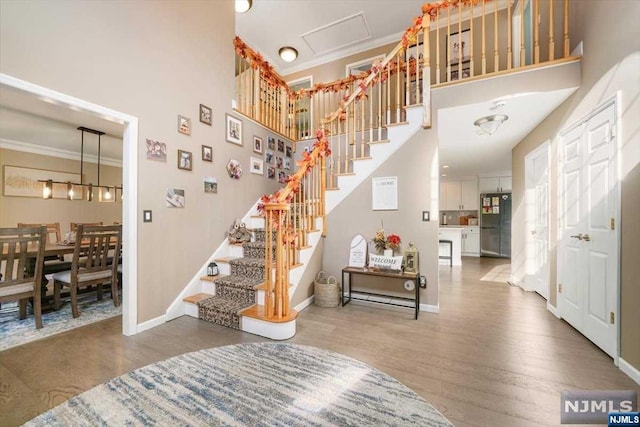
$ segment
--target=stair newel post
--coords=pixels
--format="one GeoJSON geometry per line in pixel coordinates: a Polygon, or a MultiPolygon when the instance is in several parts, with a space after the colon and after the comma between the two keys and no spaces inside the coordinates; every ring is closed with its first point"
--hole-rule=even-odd
{"type": "Polygon", "coordinates": [[[326,237],[326,207],[325,203],[326,199],[325,197],[326,189],[326,157],[322,156],[320,159],[321,172],[320,177],[321,175],[321,206],[320,211],[322,218],[322,237],[326,237]]]}
{"type": "Polygon", "coordinates": [[[423,43],[423,56],[422,87],[423,93],[422,97],[423,107],[423,128],[427,128],[431,127],[431,88],[430,90],[431,82],[430,59],[430,15],[425,14],[422,21],[423,43]]]}
{"type": "Polygon", "coordinates": [[[275,219],[273,213],[273,209],[272,204],[264,204],[265,218],[265,270],[264,274],[265,282],[265,291],[264,304],[267,317],[273,317],[274,289],[273,265],[274,257],[273,251],[274,243],[273,239],[274,223],[275,219]]]}

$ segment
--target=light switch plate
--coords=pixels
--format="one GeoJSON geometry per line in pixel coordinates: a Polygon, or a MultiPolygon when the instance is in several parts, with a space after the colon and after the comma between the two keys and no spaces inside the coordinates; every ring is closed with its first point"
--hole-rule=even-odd
{"type": "Polygon", "coordinates": [[[430,222],[430,211],[422,211],[422,221],[428,222],[429,220],[430,222]]]}
{"type": "Polygon", "coordinates": [[[152,211],[150,210],[143,210],[143,222],[147,223],[148,222],[152,222],[152,211]]]}

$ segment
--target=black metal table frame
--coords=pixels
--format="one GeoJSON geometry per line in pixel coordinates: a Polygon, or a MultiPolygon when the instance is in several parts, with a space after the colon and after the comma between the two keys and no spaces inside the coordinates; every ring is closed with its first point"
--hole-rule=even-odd
{"type": "Polygon", "coordinates": [[[401,272],[397,273],[379,272],[368,270],[357,271],[350,267],[345,267],[342,271],[341,302],[343,307],[352,300],[360,300],[406,308],[412,308],[406,305],[391,302],[373,301],[352,296],[352,274],[359,275],[367,275],[379,277],[387,277],[393,279],[413,280],[415,284],[415,298],[400,297],[379,293],[357,291],[358,293],[376,296],[382,296],[398,300],[414,301],[415,319],[416,321],[418,318],[420,303],[420,274],[416,273],[415,277],[407,275],[401,272]],[[346,284],[345,277],[345,273],[348,274],[349,281],[348,298],[345,297],[345,290],[346,284]]]}

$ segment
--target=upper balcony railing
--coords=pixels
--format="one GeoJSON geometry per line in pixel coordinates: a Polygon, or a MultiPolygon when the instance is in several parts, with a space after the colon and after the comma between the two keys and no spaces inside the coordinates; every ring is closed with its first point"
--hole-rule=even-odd
{"type": "Polygon", "coordinates": [[[297,263],[297,250],[306,246],[307,233],[315,229],[317,217],[323,219],[322,233],[326,234],[325,207],[325,191],[337,188],[337,176],[353,173],[353,161],[368,158],[370,145],[385,140],[387,127],[406,121],[406,107],[420,105],[424,108],[423,127],[431,126],[431,88],[549,64],[569,57],[568,0],[444,0],[423,5],[422,12],[406,30],[401,40],[384,59],[374,62],[368,72],[327,83],[317,84],[311,88],[293,91],[264,59],[236,37],[236,110],[292,140],[304,140],[313,135],[318,139],[301,157],[298,170],[288,178],[285,187],[272,195],[264,197],[261,207],[266,218],[265,297],[265,318],[276,322],[292,317],[288,296],[290,267],[297,263]],[[562,40],[556,43],[557,34],[562,40]]]}

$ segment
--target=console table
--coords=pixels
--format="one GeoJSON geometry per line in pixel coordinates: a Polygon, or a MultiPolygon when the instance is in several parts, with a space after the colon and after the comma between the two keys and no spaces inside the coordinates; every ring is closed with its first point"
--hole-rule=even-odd
{"type": "MultiPolygon", "coordinates": [[[[405,300],[414,302],[415,315],[415,319],[418,319],[420,295],[420,273],[409,273],[389,271],[375,270],[367,268],[349,267],[345,267],[342,271],[342,278],[341,301],[343,306],[349,303],[352,299],[357,300],[367,300],[365,299],[352,296],[352,288],[351,283],[352,275],[364,275],[381,277],[404,280],[410,280],[414,282],[415,294],[414,298],[399,297],[377,293],[358,291],[359,293],[377,296],[384,296],[398,300],[405,300]],[[345,297],[346,282],[344,278],[348,276],[348,297],[345,297]]],[[[398,306],[408,308],[413,308],[406,305],[390,302],[370,301],[377,303],[398,306]]]]}

